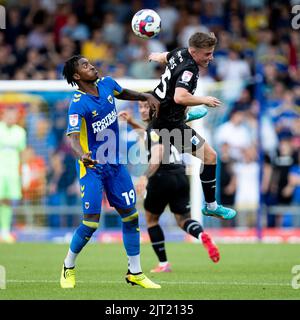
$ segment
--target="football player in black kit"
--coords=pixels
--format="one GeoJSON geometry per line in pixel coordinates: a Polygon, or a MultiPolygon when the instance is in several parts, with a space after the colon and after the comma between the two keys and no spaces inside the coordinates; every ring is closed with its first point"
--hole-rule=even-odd
{"type": "Polygon", "coordinates": [[[235,217],[236,211],[218,204],[215,197],[216,183],[216,171],[217,155],[215,150],[193,129],[184,123],[185,115],[185,110],[187,106],[191,107],[203,104],[213,108],[218,107],[222,104],[217,98],[209,96],[202,97],[193,95],[196,89],[200,68],[207,68],[209,64],[213,59],[213,54],[217,39],[213,33],[206,33],[196,32],[189,39],[189,44],[188,48],[179,48],[170,52],[156,53],[149,54],[149,61],[155,61],[166,65],[165,72],[162,74],[160,84],[154,89],[154,95],[160,102],[160,106],[152,122],[153,127],[162,140],[166,139],[166,132],[173,132],[167,137],[180,153],[189,153],[202,160],[202,167],[200,171],[200,175],[205,201],[205,205],[202,211],[203,215],[216,217],[222,219],[228,220],[235,217]]]}
{"type": "MultiPolygon", "coordinates": [[[[159,137],[153,129],[150,120],[150,108],[148,103],[139,102],[139,112],[141,118],[148,127],[145,128],[133,119],[131,115],[126,111],[119,112],[119,116],[124,119],[135,129],[142,129],[141,133],[146,132],[145,137],[149,163],[148,174],[141,176],[136,187],[137,194],[144,195],[146,186],[148,187],[144,201],[145,215],[148,229],[148,233],[154,250],[158,258],[159,262],[158,266],[151,270],[151,272],[171,272],[171,266],[167,259],[164,233],[159,223],[159,219],[165,208],[169,204],[171,212],[174,214],[176,221],[179,227],[192,236],[201,241],[213,262],[218,262],[220,258],[219,250],[212,240],[208,233],[204,232],[203,228],[198,221],[191,219],[190,204],[190,189],[189,180],[185,172],[185,166],[180,159],[180,155],[173,145],[171,148],[165,148],[159,141],[159,137]],[[166,156],[168,163],[161,164],[164,152],[169,152],[166,156]]],[[[207,112],[206,108],[202,107],[198,107],[187,113],[186,122],[203,117],[207,112]]]]}

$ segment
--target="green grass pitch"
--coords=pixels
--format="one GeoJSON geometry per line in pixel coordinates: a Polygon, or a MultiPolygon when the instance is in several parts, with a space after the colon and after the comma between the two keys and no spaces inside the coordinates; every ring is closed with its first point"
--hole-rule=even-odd
{"type": "Polygon", "coordinates": [[[293,266],[300,264],[300,255],[299,244],[220,244],[221,259],[219,263],[215,264],[210,260],[201,244],[187,243],[167,243],[168,258],[172,264],[173,272],[164,274],[152,274],[148,271],[157,263],[150,244],[142,244],[141,248],[142,252],[141,256],[144,273],[162,285],[162,289],[156,290],[148,290],[140,287],[128,285],[124,280],[127,264],[125,252],[121,244],[114,244],[92,243],[85,247],[78,258],[76,270],[77,285],[75,289],[60,289],[59,281],[62,263],[69,245],[42,243],[18,243],[10,245],[0,244],[0,264],[6,268],[6,289],[0,290],[0,300],[9,299],[36,299],[40,300],[49,299],[71,300],[75,299],[88,300],[94,299],[103,300],[139,300],[143,299],[156,300],[164,300],[251,299],[300,299],[300,289],[293,289],[291,285],[293,275],[291,271],[293,266]]]}

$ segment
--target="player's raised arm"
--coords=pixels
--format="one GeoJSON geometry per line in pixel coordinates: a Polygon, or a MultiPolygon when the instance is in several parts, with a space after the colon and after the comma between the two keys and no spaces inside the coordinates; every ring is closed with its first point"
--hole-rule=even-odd
{"type": "Polygon", "coordinates": [[[148,58],[149,62],[153,61],[156,62],[160,63],[161,64],[167,64],[168,60],[167,61],[167,56],[169,52],[161,52],[163,53],[157,52],[154,52],[150,53],[150,54],[148,58]]]}
{"type": "Polygon", "coordinates": [[[140,124],[132,117],[128,111],[122,111],[118,113],[118,117],[122,119],[123,120],[127,121],[128,124],[134,129],[139,129],[145,131],[146,128],[140,124]]]}
{"type": "Polygon", "coordinates": [[[127,89],[124,88],[121,93],[116,96],[117,99],[126,100],[142,101],[146,101],[149,103],[149,107],[153,110],[156,110],[156,112],[159,108],[160,103],[152,94],[148,93],[141,93],[133,90],[127,89]]]}

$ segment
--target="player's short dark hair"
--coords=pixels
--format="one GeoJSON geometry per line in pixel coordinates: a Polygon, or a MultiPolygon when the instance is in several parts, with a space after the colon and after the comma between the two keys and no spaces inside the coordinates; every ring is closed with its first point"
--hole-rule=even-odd
{"type": "Polygon", "coordinates": [[[215,46],[217,42],[217,39],[214,33],[212,32],[208,33],[196,32],[189,38],[189,47],[200,48],[210,48],[215,46]]]}
{"type": "Polygon", "coordinates": [[[71,84],[72,86],[76,85],[76,82],[73,77],[74,73],[76,73],[77,72],[78,62],[81,58],[84,58],[80,55],[74,55],[66,61],[62,73],[64,78],[67,80],[68,84],[71,84]]]}

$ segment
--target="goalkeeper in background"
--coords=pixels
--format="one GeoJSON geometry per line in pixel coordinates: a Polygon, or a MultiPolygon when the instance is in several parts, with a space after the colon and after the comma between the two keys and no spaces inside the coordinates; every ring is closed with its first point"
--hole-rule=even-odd
{"type": "Polygon", "coordinates": [[[22,196],[21,189],[21,173],[20,166],[21,152],[26,148],[26,130],[17,124],[18,118],[18,110],[14,107],[8,107],[3,110],[0,122],[0,160],[1,164],[0,171],[0,241],[11,243],[15,241],[15,239],[11,233],[11,229],[13,214],[12,206],[14,202],[20,200],[22,196]]]}

